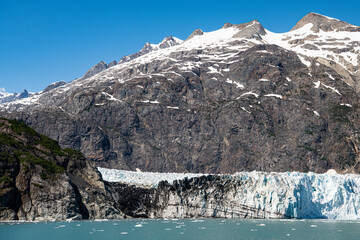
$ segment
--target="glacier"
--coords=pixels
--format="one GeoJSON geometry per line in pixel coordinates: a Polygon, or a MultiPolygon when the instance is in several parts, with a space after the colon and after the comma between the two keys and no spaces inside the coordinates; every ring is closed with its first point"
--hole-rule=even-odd
{"type": "Polygon", "coordinates": [[[98,167],[98,169],[101,174],[104,181],[111,182],[120,182],[128,184],[133,184],[137,185],[146,186],[156,187],[159,182],[164,181],[172,182],[175,180],[182,179],[186,177],[190,178],[194,177],[198,177],[204,175],[200,173],[167,173],[151,172],[131,171],[112,169],[98,167]]]}
{"type": "MultiPolygon", "coordinates": [[[[359,175],[353,174],[337,174],[334,170],[330,170],[324,174],[293,172],[273,172],[269,173],[256,171],[250,172],[240,172],[233,174],[225,174],[217,175],[231,184],[238,184],[236,188],[231,188],[226,192],[222,192],[224,196],[221,208],[226,209],[230,213],[232,208],[228,203],[235,203],[243,206],[247,206],[268,213],[264,218],[277,218],[280,216],[287,218],[310,219],[323,219],[356,220],[360,220],[360,180],[359,175]]],[[[207,174],[177,173],[160,173],[138,172],[101,168],[97,168],[105,181],[118,182],[152,188],[156,188],[161,180],[171,182],[182,179],[198,178],[207,174]]],[[[219,189],[208,189],[196,192],[191,197],[192,204],[199,205],[208,205],[207,208],[211,207],[211,199],[207,199],[202,195],[209,195],[205,191],[212,192],[219,191],[219,189]]],[[[227,217],[230,215],[216,216],[217,217],[227,217]]],[[[169,214],[169,216],[178,216],[175,214],[169,214]]],[[[173,195],[172,200],[178,197],[173,195]]]]}

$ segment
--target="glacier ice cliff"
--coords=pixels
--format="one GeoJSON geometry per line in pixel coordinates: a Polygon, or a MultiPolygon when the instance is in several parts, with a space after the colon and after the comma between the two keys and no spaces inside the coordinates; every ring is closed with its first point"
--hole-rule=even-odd
{"type": "MultiPolygon", "coordinates": [[[[175,217],[214,217],[237,218],[314,218],[337,219],[360,219],[360,180],[359,175],[351,174],[342,175],[330,170],[324,174],[292,172],[277,173],[253,172],[241,172],[231,175],[210,175],[196,176],[184,174],[130,172],[131,171],[114,170],[99,168],[105,181],[117,182],[118,186],[114,189],[120,195],[125,192],[129,192],[129,184],[133,184],[132,193],[137,192],[140,196],[136,203],[133,202],[133,216],[158,217],[168,218],[175,217]]],[[[130,211],[126,214],[132,215],[130,211]]],[[[114,199],[119,199],[119,196],[114,199]]]]}

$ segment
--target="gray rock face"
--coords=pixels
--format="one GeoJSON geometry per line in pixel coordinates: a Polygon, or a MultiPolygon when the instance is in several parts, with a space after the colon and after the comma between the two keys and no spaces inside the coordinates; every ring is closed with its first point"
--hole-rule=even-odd
{"type": "Polygon", "coordinates": [[[80,80],[83,80],[91,77],[115,65],[116,65],[117,62],[116,61],[112,61],[108,66],[104,61],[102,61],[95,65],[86,72],[83,77],[80,78],[80,80]]]}
{"type": "Polygon", "coordinates": [[[43,90],[43,93],[50,91],[58,87],[65,85],[67,83],[64,81],[58,81],[60,82],[56,82],[49,85],[43,90]]]}
{"type": "Polygon", "coordinates": [[[108,64],[108,68],[109,68],[116,65],[117,63],[117,61],[113,60],[115,61],[113,61],[108,64]]]}
{"type": "Polygon", "coordinates": [[[223,29],[225,29],[233,26],[233,24],[229,23],[225,23],[222,28],[223,29]]]}
{"type": "Polygon", "coordinates": [[[241,30],[241,31],[233,37],[246,38],[252,39],[250,38],[256,38],[261,39],[261,35],[265,35],[266,34],[265,30],[261,24],[256,20],[250,21],[252,22],[242,24],[234,25],[232,25],[241,30]]]}
{"type": "Polygon", "coordinates": [[[203,35],[204,34],[202,30],[201,29],[197,29],[193,31],[193,32],[186,40],[192,39],[194,36],[203,35]]]}
{"type": "Polygon", "coordinates": [[[234,35],[234,38],[247,38],[249,39],[254,38],[261,39],[261,35],[265,35],[266,33],[265,29],[263,27],[258,20],[253,20],[253,21],[246,23],[241,24],[237,24],[225,23],[222,28],[222,29],[226,29],[232,27],[236,28],[240,30],[237,34],[234,35]]]}
{"type": "Polygon", "coordinates": [[[28,98],[29,96],[29,94],[27,90],[25,90],[19,95],[19,99],[28,98]]]}
{"type": "Polygon", "coordinates": [[[160,44],[159,42],[158,48],[162,49],[167,48],[178,45],[179,43],[171,36],[166,37],[160,44]]]}
{"type": "Polygon", "coordinates": [[[300,20],[291,30],[291,31],[296,30],[300,28],[309,23],[313,24],[312,28],[310,29],[314,31],[314,32],[318,32],[321,30],[326,32],[335,31],[343,31],[356,32],[360,32],[360,27],[352,25],[346,22],[324,16],[319,14],[313,13],[309,13],[300,20]]]}
{"type": "Polygon", "coordinates": [[[86,79],[95,75],[104,70],[108,68],[106,63],[103,61],[102,61],[98,63],[91,68],[85,73],[83,77],[80,78],[81,80],[86,79]]]}

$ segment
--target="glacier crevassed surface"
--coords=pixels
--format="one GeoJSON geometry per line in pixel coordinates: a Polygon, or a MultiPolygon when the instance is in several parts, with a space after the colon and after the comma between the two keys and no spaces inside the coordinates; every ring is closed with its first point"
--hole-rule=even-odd
{"type": "MultiPolygon", "coordinates": [[[[232,195],[231,200],[244,205],[293,218],[320,218],[349,220],[360,219],[360,180],[359,175],[351,174],[342,175],[330,171],[324,174],[292,172],[276,173],[255,172],[241,172],[231,175],[219,175],[223,178],[241,182],[240,187],[237,187],[235,192],[227,193],[227,196],[232,195]]],[[[197,177],[205,174],[171,173],[159,173],[137,172],[100,168],[98,168],[102,176],[105,181],[118,182],[156,187],[158,183],[163,180],[170,182],[179,179],[197,177]]]]}

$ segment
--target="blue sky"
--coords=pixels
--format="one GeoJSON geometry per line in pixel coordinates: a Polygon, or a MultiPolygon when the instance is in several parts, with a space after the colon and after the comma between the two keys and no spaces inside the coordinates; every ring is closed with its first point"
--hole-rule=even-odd
{"type": "Polygon", "coordinates": [[[96,1],[88,0],[84,1],[52,0],[41,1],[33,0],[0,0],[0,89],[5,88],[7,92],[20,92],[24,89],[31,91],[40,91],[50,83],[63,80],[68,82],[83,75],[90,67],[102,60],[109,62],[113,60],[119,60],[123,56],[136,52],[148,41],[152,43],[160,42],[164,37],[171,35],[185,40],[195,29],[200,28],[204,31],[212,31],[220,28],[225,22],[242,23],[257,19],[270,31],[279,32],[289,31],[301,18],[309,12],[315,12],[346,21],[356,25],[360,25],[360,2],[352,0],[332,1],[303,0],[299,1],[261,1],[239,1],[190,1],[186,0],[178,1],[122,1],[108,0],[96,1]]]}

